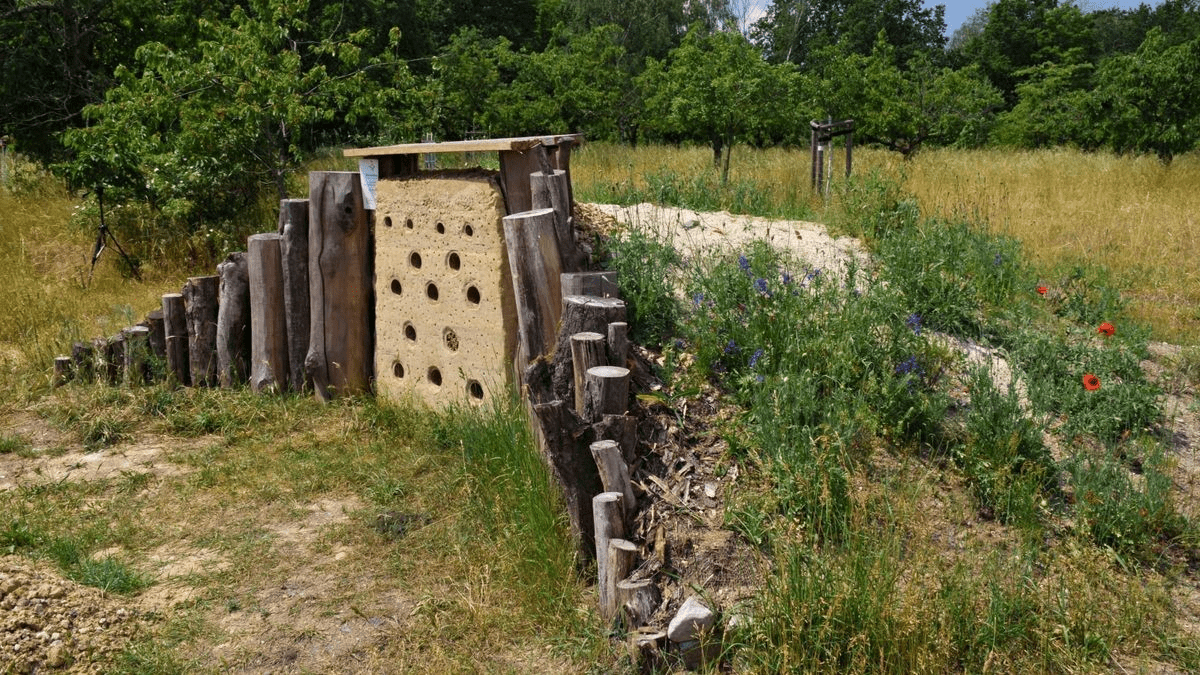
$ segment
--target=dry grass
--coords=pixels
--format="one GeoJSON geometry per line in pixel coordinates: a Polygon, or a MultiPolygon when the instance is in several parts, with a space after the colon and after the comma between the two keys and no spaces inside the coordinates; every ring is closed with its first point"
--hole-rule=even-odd
{"type": "MultiPolygon", "coordinates": [[[[1200,344],[1200,272],[1193,259],[1200,246],[1200,157],[1185,156],[1166,167],[1152,157],[1120,157],[1109,154],[1059,150],[1029,152],[941,150],[924,151],[906,163],[895,153],[857,147],[854,152],[854,174],[860,176],[874,170],[901,180],[906,190],[914,194],[927,214],[969,218],[1022,240],[1027,254],[1052,284],[1063,267],[1081,263],[1106,267],[1110,284],[1123,292],[1133,316],[1151,326],[1156,338],[1181,344],[1200,344]]],[[[596,191],[596,186],[628,185],[640,198],[656,200],[649,176],[670,174],[683,178],[714,173],[708,148],[630,147],[592,144],[578,152],[572,167],[577,194],[596,191]]],[[[791,204],[779,210],[821,212],[824,204],[808,192],[810,157],[807,149],[774,149],[758,151],[739,146],[734,152],[730,183],[754,182],[770,205],[791,204]]],[[[844,155],[839,145],[833,158],[838,176],[844,155]]]]}
{"type": "Polygon", "coordinates": [[[1123,292],[1135,317],[1151,325],[1159,338],[1183,344],[1196,344],[1200,323],[1200,269],[1194,263],[1200,240],[1200,157],[1186,156],[1167,166],[1150,157],[1119,157],[1105,153],[1086,154],[1068,149],[1026,152],[938,150],[921,153],[905,168],[907,188],[916,195],[926,213],[973,218],[1021,240],[1032,259],[1044,270],[1062,263],[1085,262],[1106,267],[1111,273],[1110,282],[1123,292]]]}

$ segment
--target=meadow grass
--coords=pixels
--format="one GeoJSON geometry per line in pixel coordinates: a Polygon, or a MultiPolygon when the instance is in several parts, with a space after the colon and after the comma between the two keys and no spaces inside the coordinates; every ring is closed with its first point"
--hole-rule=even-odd
{"type": "MultiPolygon", "coordinates": [[[[1200,276],[1193,258],[1200,245],[1200,183],[1199,158],[1189,154],[1165,166],[1153,158],[1073,151],[927,150],[906,162],[894,153],[859,146],[854,152],[854,175],[861,177],[877,171],[913,195],[923,214],[987,225],[991,231],[1018,239],[1028,261],[1048,285],[1066,284],[1077,267],[1083,264],[1124,295],[1135,318],[1152,326],[1156,338],[1184,345],[1200,344],[1200,276]]],[[[846,185],[838,172],[829,202],[811,193],[808,149],[735,149],[729,186],[721,186],[706,147],[620,146],[596,143],[583,146],[575,155],[571,169],[576,193],[581,200],[625,203],[652,202],[759,215],[839,222],[846,185]]]]}

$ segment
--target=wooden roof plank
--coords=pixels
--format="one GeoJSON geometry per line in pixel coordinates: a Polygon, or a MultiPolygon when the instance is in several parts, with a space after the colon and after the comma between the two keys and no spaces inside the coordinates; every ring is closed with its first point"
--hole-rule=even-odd
{"type": "Polygon", "coordinates": [[[511,151],[523,151],[539,145],[555,146],[568,141],[579,145],[583,139],[583,134],[562,134],[558,135],[535,136],[495,139],[485,139],[428,143],[413,143],[363,148],[346,149],[343,153],[345,157],[376,157],[394,155],[432,154],[467,152],[511,151]]]}

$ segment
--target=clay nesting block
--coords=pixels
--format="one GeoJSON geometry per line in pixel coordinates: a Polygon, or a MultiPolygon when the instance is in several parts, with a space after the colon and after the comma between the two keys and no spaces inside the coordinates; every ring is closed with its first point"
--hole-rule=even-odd
{"type": "Polygon", "coordinates": [[[375,359],[377,395],[397,401],[411,394],[437,408],[453,403],[483,403],[502,393],[508,385],[517,332],[517,321],[502,222],[506,209],[496,176],[478,172],[441,172],[428,176],[378,181],[376,188],[375,239],[376,342],[375,359]]]}

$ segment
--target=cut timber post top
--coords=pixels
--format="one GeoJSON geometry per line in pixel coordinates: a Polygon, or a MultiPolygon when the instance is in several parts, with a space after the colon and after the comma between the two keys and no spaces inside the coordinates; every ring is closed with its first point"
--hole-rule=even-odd
{"type": "Polygon", "coordinates": [[[344,150],[344,156],[370,158],[397,155],[434,154],[445,153],[513,151],[523,152],[538,146],[557,146],[564,143],[579,145],[583,142],[583,134],[562,134],[554,135],[520,137],[496,139],[484,139],[427,143],[413,143],[344,150]]]}

